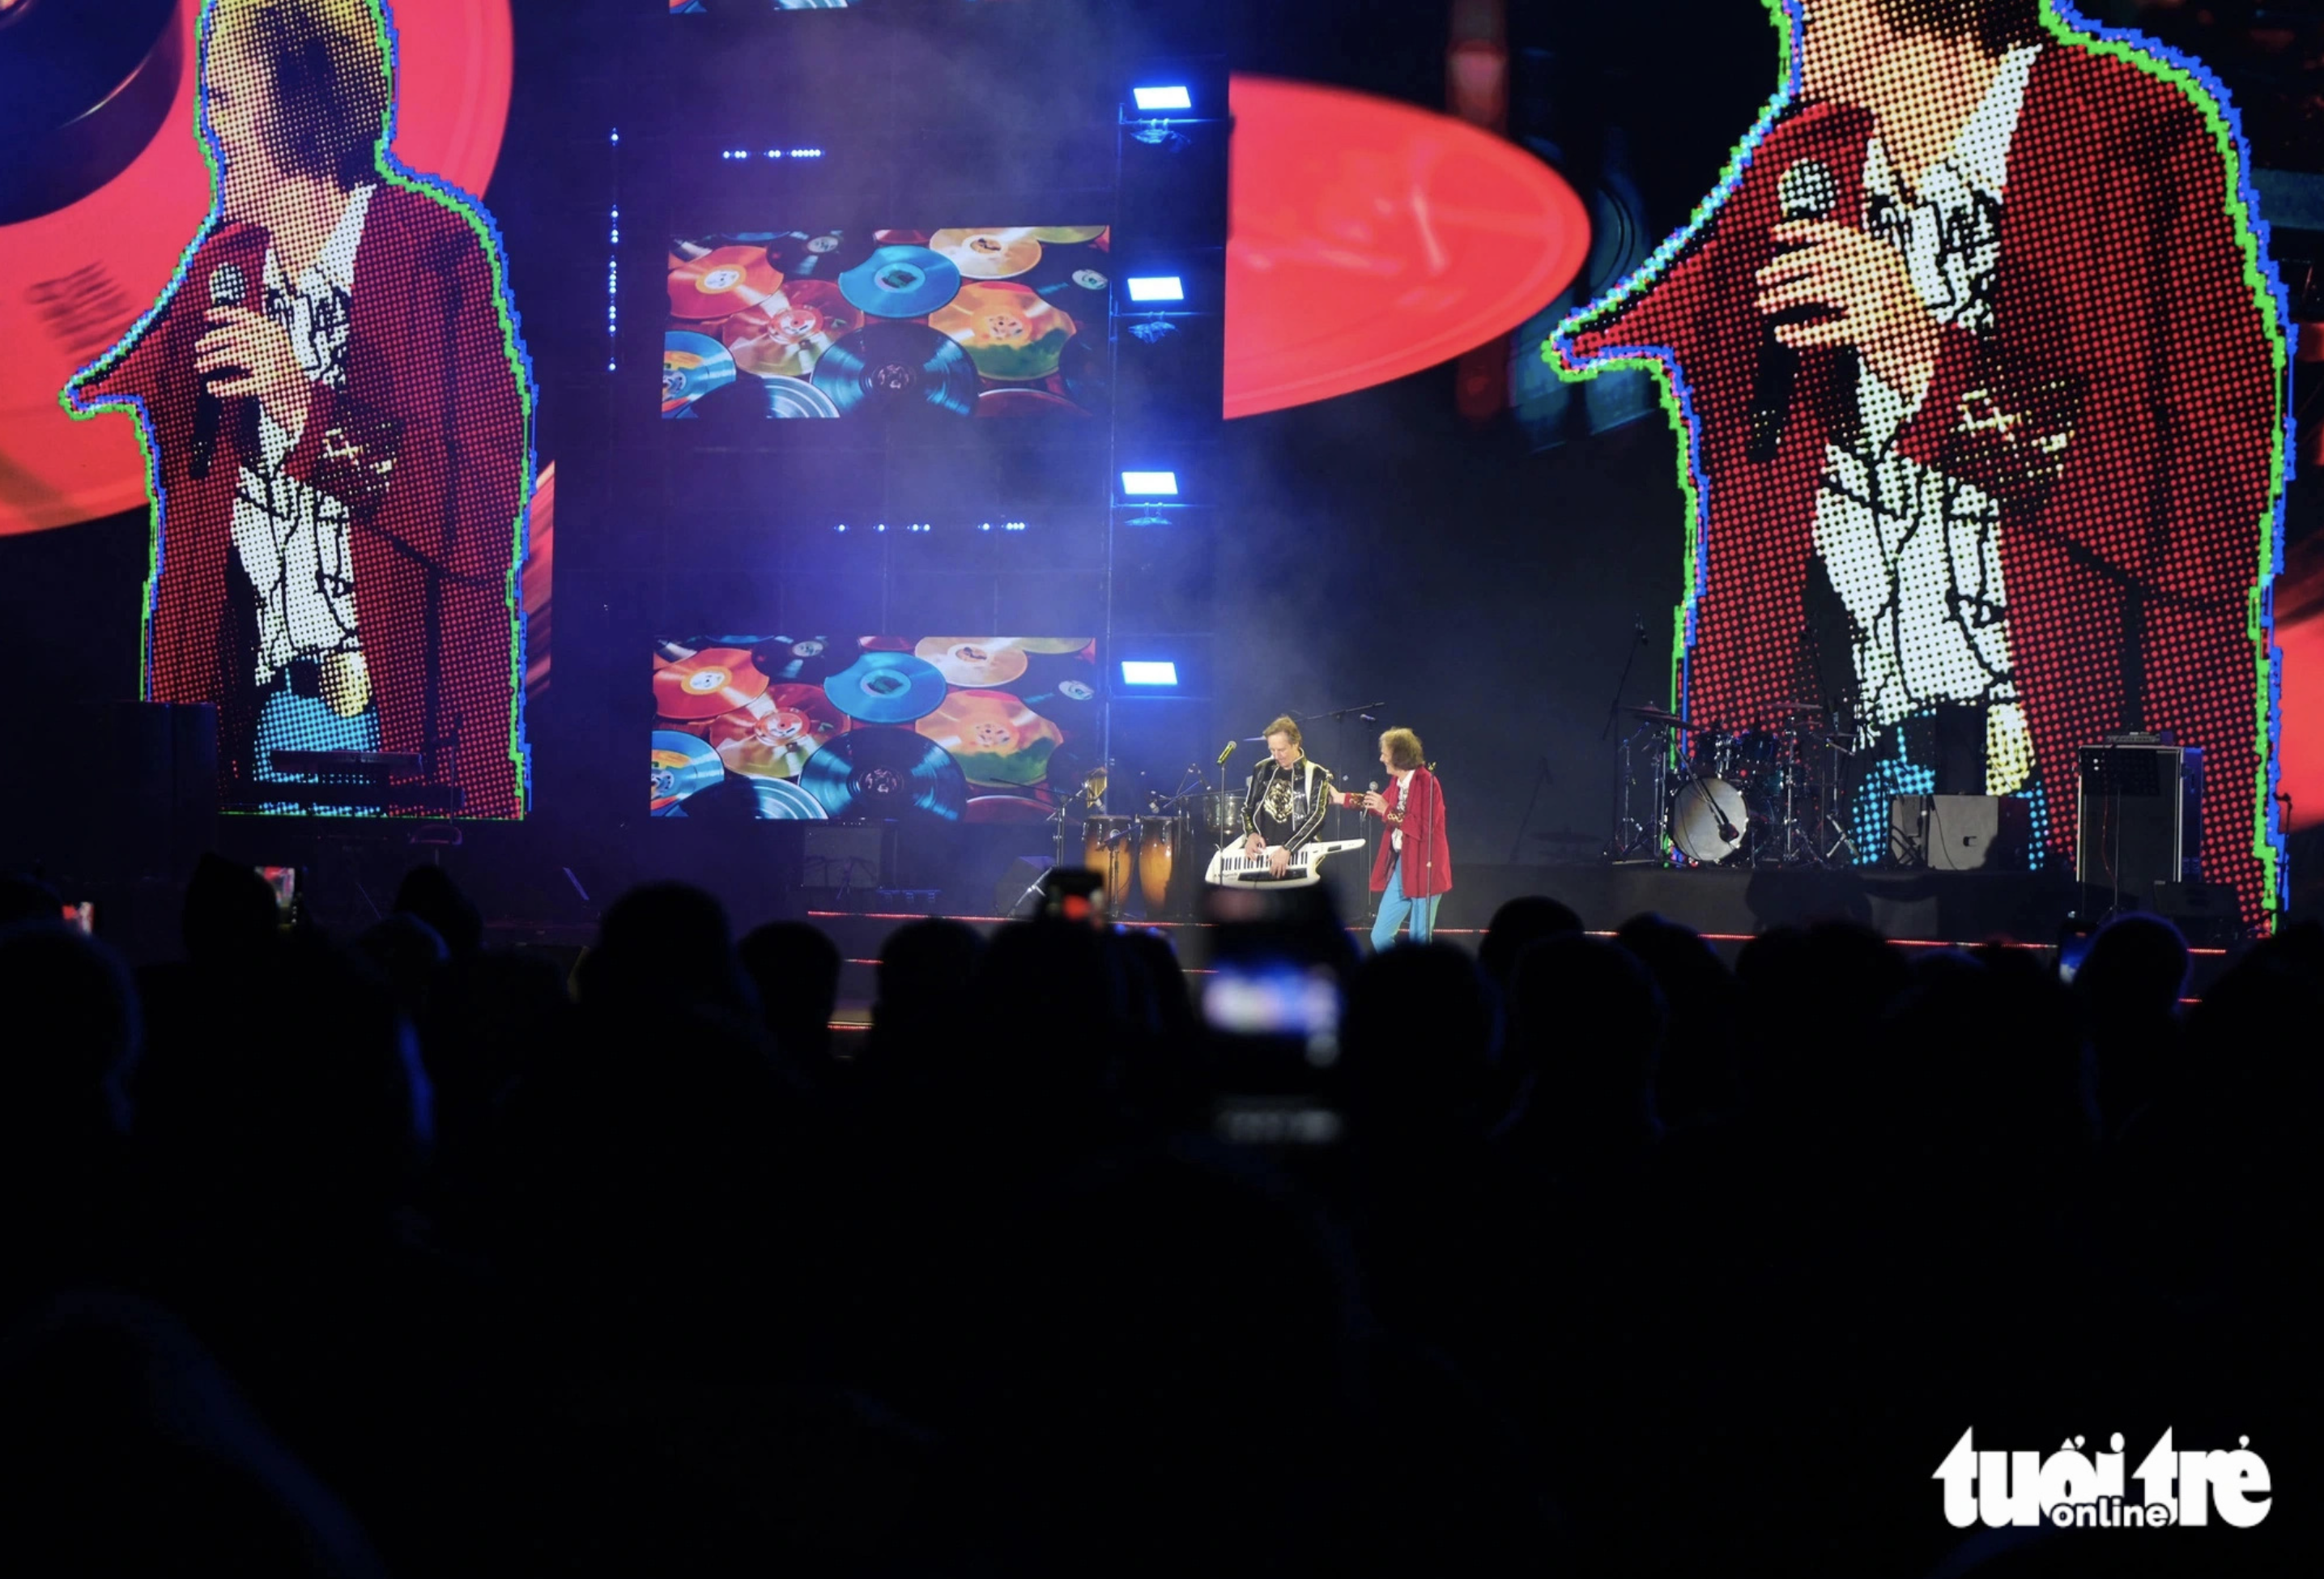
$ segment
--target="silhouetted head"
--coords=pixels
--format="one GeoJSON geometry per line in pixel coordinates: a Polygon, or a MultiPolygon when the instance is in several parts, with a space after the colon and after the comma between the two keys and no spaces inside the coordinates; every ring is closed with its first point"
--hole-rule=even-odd
{"type": "Polygon", "coordinates": [[[759,1019],[754,995],[735,957],[726,915],[719,901],[702,890],[678,882],[644,884],[625,893],[610,907],[600,923],[598,945],[581,964],[578,994],[585,1008],[625,1013],[685,1003],[754,1026],[759,1019]]]}
{"type": "Polygon", "coordinates": [[[55,919],[42,919],[0,928],[0,1019],[10,1050],[0,1059],[0,1144],[12,1150],[126,1129],[126,1087],[140,1040],[136,997],[125,967],[110,948],[55,919]]]}
{"type": "Polygon", "coordinates": [[[138,1140],[155,1159],[164,1190],[238,1219],[289,1216],[367,1217],[374,1221],[408,1199],[432,1139],[432,1096],[411,1029],[374,974],[318,940],[293,937],[263,956],[212,972],[202,986],[208,1030],[156,1045],[142,1063],[134,1086],[138,1140]]]}
{"type": "Polygon", "coordinates": [[[764,1022],[783,1055],[807,1068],[821,1065],[830,1053],[830,1021],[835,1008],[843,959],[837,946],[821,930],[803,921],[777,921],[761,925],[744,936],[737,948],[739,963],[757,991],[764,1022]]]}
{"type": "Polygon", "coordinates": [[[1489,979],[1506,991],[1517,959],[1530,944],[1549,937],[1580,933],[1583,930],[1579,914],[1559,900],[1545,896],[1524,896],[1506,901],[1495,912],[1479,950],[1478,963],[1489,979]]]}
{"type": "Polygon", "coordinates": [[[1651,974],[1627,949],[1601,939],[1570,934],[1536,942],[1518,956],[1509,994],[1510,1034],[1536,1074],[1526,1108],[1533,1128],[1598,1140],[1627,1140],[1659,1127],[1654,1117],[1653,1080],[1666,1027],[1666,1010],[1651,974]]]}
{"type": "Polygon", "coordinates": [[[423,863],[408,872],[398,887],[393,904],[394,911],[417,917],[434,929],[453,959],[466,959],[482,946],[484,926],[482,912],[441,867],[423,863]]]}
{"type": "Polygon", "coordinates": [[[438,979],[450,957],[443,939],[425,921],[413,915],[397,910],[374,923],[353,940],[350,952],[370,967],[389,988],[400,1010],[416,1024],[424,1017],[438,979]]]}
{"type": "Polygon", "coordinates": [[[207,852],[200,858],[187,888],[182,912],[182,938],[188,959],[204,965],[246,958],[269,947],[281,929],[276,893],[264,876],[251,867],[207,852]]]}
{"type": "Polygon", "coordinates": [[[1389,949],[1363,963],[1350,984],[1341,1038],[1357,1122],[1376,1138],[1384,1131],[1480,1131],[1500,1039],[1498,1011],[1476,962],[1453,945],[1434,941],[1389,949]]]}
{"type": "Polygon", "coordinates": [[[2074,979],[2074,993],[2092,1016],[2112,1020],[2167,1019],[2175,1014],[2187,981],[2190,959],[2187,942],[2171,921],[2159,916],[2134,911],[2113,918],[2098,929],[2074,979]]]}

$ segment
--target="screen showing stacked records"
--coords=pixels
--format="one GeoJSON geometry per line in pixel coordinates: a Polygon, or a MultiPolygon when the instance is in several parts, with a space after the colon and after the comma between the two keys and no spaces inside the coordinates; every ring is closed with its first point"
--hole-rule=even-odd
{"type": "Polygon", "coordinates": [[[1096,642],[1089,636],[807,636],[713,634],[655,642],[652,682],[655,703],[650,810],[656,817],[755,820],[1040,822],[1080,789],[1101,766],[1096,642]]]}
{"type": "Polygon", "coordinates": [[[670,419],[720,421],[845,417],[945,421],[973,417],[1079,419],[1105,413],[1111,263],[1103,225],[725,233],[674,238],[669,245],[661,413],[670,419]]]}

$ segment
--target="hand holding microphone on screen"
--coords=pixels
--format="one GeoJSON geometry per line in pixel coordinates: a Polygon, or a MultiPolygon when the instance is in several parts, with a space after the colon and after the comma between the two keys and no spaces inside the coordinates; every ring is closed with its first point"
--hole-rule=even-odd
{"type": "Polygon", "coordinates": [[[1846,346],[1858,349],[1872,372],[1891,388],[1917,400],[1932,373],[1939,346],[1939,326],[1922,300],[1896,249],[1858,228],[1827,218],[1835,200],[1831,178],[1818,163],[1803,161],[1785,172],[1779,199],[1784,217],[1771,233],[1778,252],[1754,277],[1757,310],[1772,318],[1772,337],[1792,350],[1846,346]]]}
{"type": "Polygon", "coordinates": [[[309,382],[286,330],[263,314],[237,303],[239,296],[220,300],[218,277],[238,269],[229,263],[212,272],[212,304],[204,314],[205,328],[195,345],[195,370],[203,380],[205,395],[218,399],[256,396],[267,416],[295,438],[304,424],[309,382]]]}

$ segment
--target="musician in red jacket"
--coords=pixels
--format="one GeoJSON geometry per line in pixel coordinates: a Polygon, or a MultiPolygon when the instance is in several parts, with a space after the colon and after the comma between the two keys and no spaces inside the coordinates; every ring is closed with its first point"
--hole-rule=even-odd
{"type": "Polygon", "coordinates": [[[66,391],[72,411],[131,410],[145,429],[155,534],[144,649],[144,689],[152,701],[217,704],[227,801],[271,810],[303,807],[272,756],[281,750],[381,751],[421,756],[437,809],[456,790],[464,817],[521,817],[525,795],[516,566],[530,472],[529,385],[488,223],[475,204],[396,167],[384,152],[392,56],[376,0],[212,0],[202,24],[202,125],[219,175],[218,205],[162,301],[66,391]]]}
{"type": "Polygon", "coordinates": [[[2048,854],[2062,865],[2073,848],[2079,748],[2122,729],[2167,730],[2206,753],[2202,875],[2232,886],[2251,921],[2273,910],[2278,891],[2267,605],[2281,502],[2286,380],[2281,309],[2246,202],[2241,146],[2213,88],[2154,50],[2080,32],[2044,0],[1804,0],[1799,84],[1743,145],[1733,177],[1639,275],[1563,323],[1545,353],[1564,375],[1643,358],[1663,369],[1683,420],[1693,514],[1682,620],[1681,710],[1733,729],[1774,722],[1779,702],[1812,685],[1849,720],[1864,775],[1851,805],[1859,849],[1885,848],[1887,797],[1932,789],[1940,722],[1983,746],[1983,792],[2026,797],[2048,854]]]}
{"type": "Polygon", "coordinates": [[[1424,761],[1421,740],[1409,729],[1395,728],[1380,735],[1380,761],[1390,779],[1386,790],[1343,797],[1344,803],[1381,817],[1388,828],[1378,849],[1370,886],[1381,898],[1371,937],[1375,950],[1388,947],[1408,918],[1411,941],[1428,942],[1440,900],[1452,888],[1452,869],[1445,833],[1444,806],[1440,784],[1424,761]]]}

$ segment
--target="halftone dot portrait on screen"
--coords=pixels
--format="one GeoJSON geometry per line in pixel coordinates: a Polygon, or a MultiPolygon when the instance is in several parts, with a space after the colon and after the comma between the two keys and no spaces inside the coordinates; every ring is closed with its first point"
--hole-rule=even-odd
{"type": "Polygon", "coordinates": [[[1862,860],[1878,857],[1891,797],[1936,791],[1942,753],[1960,792],[2023,799],[2038,854],[2061,867],[2074,848],[2078,749],[2136,731],[2202,751],[2201,877],[2231,888],[2247,921],[2272,914],[2280,891],[2268,596],[2277,562],[2287,439],[2285,316],[2252,204],[2244,143],[2224,90],[2198,65],[2042,0],[1769,0],[1783,85],[1691,222],[1618,288],[1566,319],[1544,353],[1563,378],[1645,364],[1658,370],[1683,445],[1681,479],[1691,518],[1673,677],[1678,712],[1738,730],[1772,724],[1788,698],[1816,698],[1853,752],[1847,811],[1862,860]]]}
{"type": "Polygon", "coordinates": [[[495,230],[474,199],[392,160],[395,34],[377,0],[211,0],[200,21],[199,132],[214,178],[213,208],[157,305],[65,391],[75,414],[125,410],[137,417],[147,458],[154,528],[143,636],[144,691],[151,701],[216,706],[226,803],[243,811],[521,817],[529,788],[521,710],[523,647],[517,573],[532,480],[530,383],[495,230]]]}

